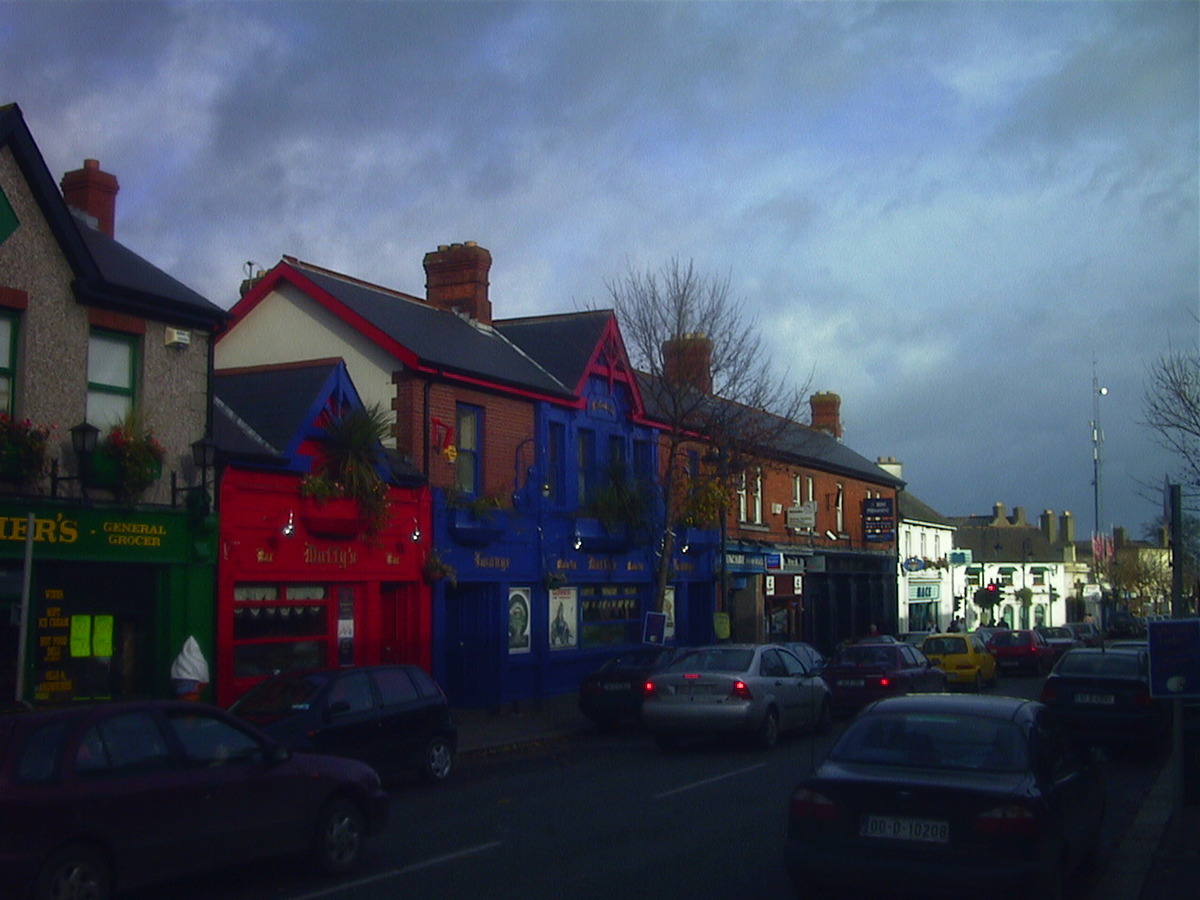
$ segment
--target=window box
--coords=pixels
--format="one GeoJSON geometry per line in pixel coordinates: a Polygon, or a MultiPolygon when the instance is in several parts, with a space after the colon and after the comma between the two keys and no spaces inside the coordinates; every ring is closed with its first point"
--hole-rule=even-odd
{"type": "Polygon", "coordinates": [[[487,545],[499,539],[508,529],[507,513],[500,510],[489,510],[485,512],[477,512],[469,508],[450,508],[450,531],[456,542],[463,544],[477,546],[487,545]]]}
{"type": "Polygon", "coordinates": [[[308,531],[314,535],[337,539],[349,539],[357,536],[365,530],[366,524],[360,505],[356,500],[348,498],[333,498],[322,500],[310,497],[300,497],[300,519],[308,531]]]}
{"type": "Polygon", "coordinates": [[[576,518],[574,531],[575,549],[587,552],[615,553],[627,551],[632,546],[633,541],[628,528],[622,524],[610,529],[603,525],[599,519],[587,518],[576,518]]]}

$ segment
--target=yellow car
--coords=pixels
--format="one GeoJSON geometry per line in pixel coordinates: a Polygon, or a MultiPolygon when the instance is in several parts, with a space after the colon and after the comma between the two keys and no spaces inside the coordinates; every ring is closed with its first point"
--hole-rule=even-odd
{"type": "Polygon", "coordinates": [[[978,636],[971,633],[930,634],[921,644],[921,649],[933,664],[939,667],[946,673],[948,686],[955,685],[972,689],[977,692],[981,691],[984,684],[995,685],[997,681],[997,667],[995,659],[978,636]]]}

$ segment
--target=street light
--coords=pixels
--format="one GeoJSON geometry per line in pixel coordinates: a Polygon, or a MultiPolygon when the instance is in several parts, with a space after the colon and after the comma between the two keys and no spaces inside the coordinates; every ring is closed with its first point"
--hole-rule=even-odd
{"type": "Polygon", "coordinates": [[[58,459],[54,460],[51,469],[51,497],[57,497],[58,485],[63,482],[78,481],[80,485],[80,493],[85,499],[90,456],[96,451],[100,429],[85,420],[69,429],[72,449],[77,458],[77,474],[73,476],[63,476],[58,474],[58,459]]]}
{"type": "Polygon", "coordinates": [[[1100,534],[1102,529],[1101,518],[1101,445],[1104,439],[1099,420],[1099,398],[1108,394],[1108,388],[1100,385],[1093,366],[1093,381],[1092,385],[1093,403],[1093,418],[1091,423],[1093,450],[1093,466],[1094,534],[1100,534]]]}

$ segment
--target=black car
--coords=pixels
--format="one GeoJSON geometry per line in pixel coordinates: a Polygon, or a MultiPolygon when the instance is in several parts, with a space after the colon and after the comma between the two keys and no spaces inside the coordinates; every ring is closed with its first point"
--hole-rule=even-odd
{"type": "Polygon", "coordinates": [[[601,729],[610,729],[625,721],[637,721],[640,717],[646,680],[663,669],[682,653],[682,648],[668,647],[656,645],[636,648],[623,652],[605,662],[600,668],[581,679],[578,697],[578,709],[601,729]]]}
{"type": "Polygon", "coordinates": [[[1056,709],[1070,728],[1087,741],[1104,744],[1140,745],[1146,748],[1155,747],[1167,737],[1172,721],[1170,701],[1151,697],[1148,652],[1135,646],[1127,648],[1082,648],[1070,651],[1059,661],[1043,685],[1040,699],[1045,704],[1056,709]]]}
{"type": "Polygon", "coordinates": [[[286,746],[365,761],[387,778],[416,771],[428,782],[441,782],[450,776],[457,747],[457,732],[444,692],[421,668],[409,665],[383,665],[274,675],[252,689],[230,707],[230,712],[252,723],[286,746]]]}
{"type": "Polygon", "coordinates": [[[1098,849],[1105,805],[1102,774],[1088,755],[1081,753],[1054,712],[1036,701],[986,695],[914,695],[883,700],[869,706],[854,719],[814,773],[799,783],[791,796],[785,851],[786,866],[797,897],[890,895],[899,885],[919,897],[967,897],[1060,896],[1065,879],[1098,849]]]}
{"type": "Polygon", "coordinates": [[[1066,626],[1042,626],[1034,628],[1054,651],[1056,660],[1072,649],[1084,646],[1083,642],[1077,638],[1074,631],[1066,626]]]}
{"type": "Polygon", "coordinates": [[[145,701],[74,706],[0,717],[0,897],[40,900],[74,897],[105,900],[115,893],[277,856],[308,854],[319,870],[337,873],[349,871],[360,861],[368,836],[384,828],[389,803],[376,772],[357,761],[292,752],[247,724],[207,704],[179,701],[145,701]]]}

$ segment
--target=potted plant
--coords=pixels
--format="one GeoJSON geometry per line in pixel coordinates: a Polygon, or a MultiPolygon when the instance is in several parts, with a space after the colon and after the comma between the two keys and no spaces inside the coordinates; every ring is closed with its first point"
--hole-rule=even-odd
{"type": "Polygon", "coordinates": [[[423,574],[427,583],[431,585],[445,578],[452,587],[457,584],[455,567],[443,561],[436,551],[431,551],[427,557],[423,566],[423,574]]]}
{"type": "Polygon", "coordinates": [[[499,539],[507,529],[507,518],[501,513],[505,508],[504,497],[483,494],[475,497],[453,491],[447,498],[447,506],[451,512],[450,519],[451,531],[456,540],[463,544],[476,545],[485,545],[499,539]]]}
{"type": "Polygon", "coordinates": [[[150,429],[145,427],[139,414],[132,410],[122,423],[114,426],[89,460],[89,483],[96,486],[108,488],[119,501],[132,502],[161,477],[166,451],[150,429]]]}
{"type": "Polygon", "coordinates": [[[311,473],[301,480],[300,493],[303,500],[301,517],[310,531],[332,537],[350,537],[364,530],[374,537],[387,523],[388,486],[378,473],[382,440],[389,434],[390,422],[383,407],[377,404],[369,408],[355,408],[331,419],[325,426],[320,454],[311,473]]]}
{"type": "Polygon", "coordinates": [[[34,425],[28,418],[19,420],[4,412],[0,417],[0,479],[21,485],[34,484],[44,476],[47,469],[47,449],[52,427],[34,425]]]}

